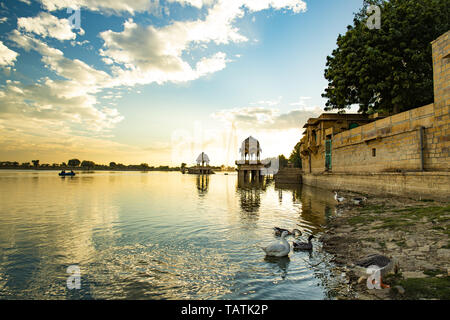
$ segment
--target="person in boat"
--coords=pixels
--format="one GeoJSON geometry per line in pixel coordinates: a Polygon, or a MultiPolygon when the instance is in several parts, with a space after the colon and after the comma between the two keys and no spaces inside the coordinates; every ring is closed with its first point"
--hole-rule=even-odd
{"type": "Polygon", "coordinates": [[[73,175],[74,173],[72,169],[70,173],[71,174],[73,175]]]}
{"type": "Polygon", "coordinates": [[[60,173],[65,174],[65,170],[61,170],[63,171],[60,173]]]}

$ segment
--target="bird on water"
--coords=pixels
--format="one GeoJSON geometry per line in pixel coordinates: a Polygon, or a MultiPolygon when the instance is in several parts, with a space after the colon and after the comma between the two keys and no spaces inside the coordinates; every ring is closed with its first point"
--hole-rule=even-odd
{"type": "Polygon", "coordinates": [[[281,239],[275,241],[271,243],[267,246],[265,247],[261,247],[261,249],[265,252],[267,256],[274,257],[283,257],[287,256],[290,252],[291,248],[289,243],[285,240],[285,237],[288,236],[288,232],[284,231],[281,235],[281,239]]]}
{"type": "Polygon", "coordinates": [[[313,246],[311,240],[315,237],[312,235],[310,235],[308,239],[308,242],[304,242],[296,241],[293,242],[293,247],[296,251],[297,250],[309,251],[313,249],[313,246]]]}
{"type": "Polygon", "coordinates": [[[292,235],[297,236],[297,235],[301,236],[302,235],[301,231],[297,229],[292,229],[294,230],[290,231],[289,230],[277,227],[274,227],[273,229],[276,236],[282,236],[280,235],[284,232],[286,232],[289,234],[287,235],[292,235]]]}

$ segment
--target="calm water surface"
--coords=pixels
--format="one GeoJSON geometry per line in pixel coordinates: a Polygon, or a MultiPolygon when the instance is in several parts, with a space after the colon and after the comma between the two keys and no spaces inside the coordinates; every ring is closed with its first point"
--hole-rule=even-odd
{"type": "Polygon", "coordinates": [[[327,299],[333,297],[334,279],[329,255],[322,252],[320,242],[316,239],[313,253],[291,252],[289,258],[267,259],[259,247],[275,239],[272,228],[276,226],[301,229],[304,233],[303,240],[309,234],[321,235],[327,217],[335,212],[333,196],[329,191],[306,188],[283,188],[270,183],[259,186],[238,187],[236,174],[224,175],[220,173],[207,177],[159,172],[106,172],[82,173],[72,178],[59,178],[56,171],[4,171],[0,172],[0,298],[51,299],[327,299]],[[71,265],[78,265],[81,270],[81,290],[67,290],[67,268],[71,265]]]}

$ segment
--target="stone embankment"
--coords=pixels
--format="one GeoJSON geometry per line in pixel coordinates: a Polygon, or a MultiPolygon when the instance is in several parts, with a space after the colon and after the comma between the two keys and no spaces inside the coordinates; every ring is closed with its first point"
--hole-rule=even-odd
{"type": "Polygon", "coordinates": [[[375,198],[366,195],[367,199],[361,206],[354,205],[351,200],[354,197],[360,197],[365,195],[345,192],[339,193],[347,199],[337,206],[336,213],[327,226],[326,234],[322,238],[324,251],[334,254],[337,265],[344,275],[351,289],[348,295],[343,295],[338,298],[345,299],[450,299],[450,207],[449,203],[426,200],[417,201],[412,199],[391,197],[375,198]],[[382,279],[390,288],[368,290],[366,279],[356,272],[353,263],[364,256],[374,253],[381,254],[393,258],[396,262],[395,272],[382,279]]]}

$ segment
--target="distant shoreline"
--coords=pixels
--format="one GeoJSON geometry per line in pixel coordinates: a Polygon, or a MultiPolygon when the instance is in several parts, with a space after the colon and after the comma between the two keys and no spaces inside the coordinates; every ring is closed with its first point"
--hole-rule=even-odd
{"type": "MultiPolygon", "coordinates": [[[[63,170],[68,171],[81,172],[104,171],[127,171],[150,172],[154,171],[161,172],[181,172],[180,168],[171,168],[167,169],[153,168],[144,169],[136,168],[91,168],[93,169],[83,168],[60,167],[58,168],[50,167],[36,168],[32,167],[28,168],[24,167],[19,167],[15,168],[0,168],[0,170],[18,170],[51,171],[57,171],[59,172],[63,170]]],[[[215,172],[233,172],[236,170],[217,170],[216,168],[215,172]]]]}
{"type": "Polygon", "coordinates": [[[63,170],[68,171],[102,171],[168,171],[166,172],[180,171],[180,169],[179,168],[167,169],[160,169],[156,168],[152,169],[148,169],[128,168],[94,168],[90,169],[86,168],[74,168],[68,167],[64,168],[55,168],[51,167],[47,168],[22,168],[18,167],[20,168],[0,168],[0,170],[24,170],[45,171],[59,171],[59,172],[63,170]]]}

